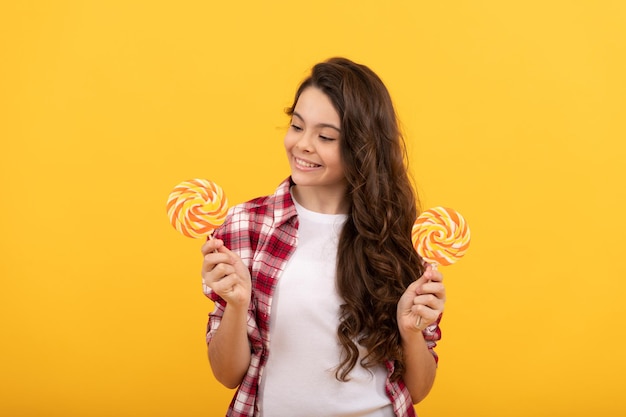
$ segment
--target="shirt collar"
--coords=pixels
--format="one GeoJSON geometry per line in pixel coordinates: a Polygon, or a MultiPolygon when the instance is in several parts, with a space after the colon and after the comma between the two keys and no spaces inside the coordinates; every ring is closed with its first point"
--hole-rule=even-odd
{"type": "Polygon", "coordinates": [[[278,227],[297,216],[296,208],[291,196],[290,189],[293,184],[291,177],[287,177],[277,188],[272,197],[273,198],[274,216],[274,224],[278,227]]]}

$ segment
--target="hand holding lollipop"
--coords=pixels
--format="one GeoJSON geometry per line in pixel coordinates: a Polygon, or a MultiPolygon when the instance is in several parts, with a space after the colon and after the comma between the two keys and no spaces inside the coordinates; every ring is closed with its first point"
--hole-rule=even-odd
{"type": "MultiPolygon", "coordinates": [[[[195,179],[182,182],[175,187],[170,194],[167,201],[167,211],[170,222],[173,227],[185,236],[193,238],[207,237],[211,240],[213,231],[225,221],[228,209],[228,203],[222,188],[213,182],[205,179],[195,179]]],[[[208,294],[208,288],[203,281],[203,291],[208,294]]]]}
{"type": "MultiPolygon", "coordinates": [[[[441,207],[436,207],[425,211],[415,221],[411,234],[413,245],[419,255],[435,269],[439,265],[446,266],[456,262],[465,255],[470,243],[470,229],[462,215],[453,209],[441,207]]],[[[421,320],[421,316],[415,325],[419,327],[421,320]]]]}

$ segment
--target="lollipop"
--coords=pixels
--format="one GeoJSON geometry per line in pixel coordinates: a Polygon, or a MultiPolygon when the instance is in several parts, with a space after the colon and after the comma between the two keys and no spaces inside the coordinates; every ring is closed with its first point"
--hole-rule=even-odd
{"type": "MultiPolygon", "coordinates": [[[[462,215],[453,209],[441,207],[436,207],[425,211],[416,220],[413,227],[411,236],[414,248],[421,257],[435,268],[439,265],[448,266],[463,257],[469,246],[470,240],[470,229],[462,215]]],[[[416,322],[416,327],[420,328],[421,315],[416,322]]]]}
{"type": "Polygon", "coordinates": [[[197,238],[206,236],[210,237],[213,231],[223,223],[226,217],[228,206],[227,199],[221,187],[211,181],[203,179],[195,179],[182,182],[175,187],[170,194],[167,201],[167,212],[172,226],[186,237],[197,238]]]}
{"type": "Polygon", "coordinates": [[[462,258],[469,247],[470,239],[470,230],[465,220],[460,213],[450,208],[436,207],[425,211],[418,217],[412,229],[412,240],[414,248],[423,259],[434,266],[441,265],[448,266],[462,258]]]}

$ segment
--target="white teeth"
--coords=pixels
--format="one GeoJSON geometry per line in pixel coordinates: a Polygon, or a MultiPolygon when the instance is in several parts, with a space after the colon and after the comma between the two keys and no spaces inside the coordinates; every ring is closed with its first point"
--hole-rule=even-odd
{"type": "Polygon", "coordinates": [[[303,167],[310,168],[314,168],[320,166],[320,165],[315,164],[304,161],[300,159],[297,158],[295,159],[297,164],[303,167]]]}

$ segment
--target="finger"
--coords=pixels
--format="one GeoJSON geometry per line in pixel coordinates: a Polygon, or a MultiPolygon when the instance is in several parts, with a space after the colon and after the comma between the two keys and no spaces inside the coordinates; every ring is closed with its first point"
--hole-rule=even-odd
{"type": "Polygon", "coordinates": [[[418,317],[417,321],[416,321],[415,325],[418,329],[422,330],[424,329],[436,321],[440,314],[436,311],[428,308],[424,306],[416,306],[415,313],[418,317]]]}
{"type": "Polygon", "coordinates": [[[435,315],[430,308],[423,305],[417,305],[412,307],[412,314],[417,318],[414,322],[414,326],[419,330],[423,330],[427,327],[434,322],[433,318],[435,315]]]}
{"type": "Polygon", "coordinates": [[[240,259],[239,255],[232,251],[230,249],[223,245],[222,245],[218,248],[218,252],[221,254],[227,255],[229,260],[228,263],[233,264],[240,262],[241,262],[241,257],[240,259]]]}
{"type": "Polygon", "coordinates": [[[230,264],[234,266],[236,273],[240,275],[240,277],[244,278],[250,276],[250,271],[249,273],[248,267],[243,261],[239,255],[231,250],[225,246],[223,246],[219,249],[219,253],[225,255],[223,256],[228,256],[228,261],[223,261],[230,264]]]}
{"type": "Polygon", "coordinates": [[[236,273],[235,269],[232,265],[225,263],[220,263],[216,265],[215,266],[211,272],[211,274],[215,276],[218,280],[226,276],[236,273]]]}
{"type": "Polygon", "coordinates": [[[415,281],[414,281],[406,288],[405,293],[414,294],[419,294],[419,291],[418,291],[421,284],[420,281],[421,278],[415,281]]]}
{"type": "Polygon", "coordinates": [[[232,259],[228,255],[219,253],[208,253],[204,257],[202,268],[202,274],[207,273],[212,271],[217,265],[224,264],[228,265],[232,264],[232,259]]]}
{"type": "Polygon", "coordinates": [[[437,316],[442,313],[444,309],[445,303],[444,301],[432,295],[425,295],[416,298],[415,303],[410,310],[422,316],[437,316]]]}
{"type": "Polygon", "coordinates": [[[205,255],[209,253],[214,252],[220,248],[223,247],[224,243],[221,239],[211,238],[210,238],[203,244],[201,248],[201,252],[205,255]]]}
{"type": "Polygon", "coordinates": [[[221,296],[224,294],[227,294],[235,290],[239,282],[239,277],[235,274],[231,274],[223,277],[219,280],[207,283],[208,286],[216,293],[221,296]]]}
{"type": "Polygon", "coordinates": [[[445,287],[442,282],[437,282],[431,281],[420,286],[420,294],[433,294],[440,298],[445,299],[445,287]]]}
{"type": "Polygon", "coordinates": [[[424,278],[428,281],[442,282],[443,278],[442,274],[438,269],[433,267],[432,265],[428,265],[423,275],[422,274],[422,278],[424,278]]]}
{"type": "Polygon", "coordinates": [[[423,304],[436,309],[442,309],[445,303],[446,299],[445,294],[445,290],[442,289],[441,291],[435,291],[422,294],[415,298],[414,302],[418,304],[423,304]]]}
{"type": "Polygon", "coordinates": [[[423,273],[422,274],[414,283],[416,283],[418,288],[417,289],[418,292],[421,292],[421,286],[426,283],[430,281],[433,276],[433,270],[431,266],[427,265],[423,273]]]}
{"type": "Polygon", "coordinates": [[[213,282],[216,282],[231,274],[236,274],[236,270],[231,264],[219,262],[221,263],[211,264],[208,268],[203,274],[203,279],[207,284],[207,285],[213,282]]]}
{"type": "Polygon", "coordinates": [[[437,308],[441,305],[441,300],[433,294],[425,294],[417,296],[413,299],[414,306],[425,306],[429,308],[437,308]]]}

